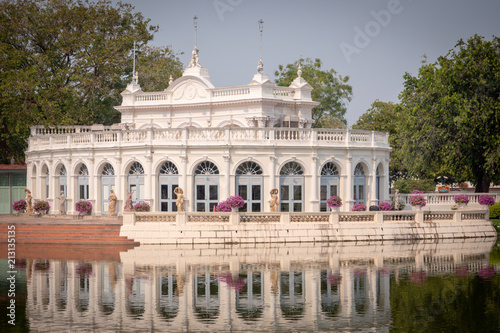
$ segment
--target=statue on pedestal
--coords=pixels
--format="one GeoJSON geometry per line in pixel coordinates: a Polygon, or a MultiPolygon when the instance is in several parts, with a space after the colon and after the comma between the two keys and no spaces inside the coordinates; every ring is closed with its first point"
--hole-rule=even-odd
{"type": "Polygon", "coordinates": [[[275,188],[270,191],[271,197],[270,205],[271,211],[272,212],[278,212],[279,201],[278,198],[278,189],[275,188]]]}
{"type": "Polygon", "coordinates": [[[27,208],[26,210],[27,214],[33,214],[33,209],[32,198],[31,191],[27,188],[25,188],[26,198],[27,208]]]}
{"type": "Polygon", "coordinates": [[[133,211],[132,199],[132,195],[133,191],[132,192],[128,192],[127,190],[127,198],[124,209],[125,212],[129,212],[133,211]]]}
{"type": "Polygon", "coordinates": [[[184,212],[184,200],[183,191],[180,187],[176,187],[174,190],[174,194],[176,194],[177,198],[176,203],[178,213],[179,212],[184,212]]]}
{"type": "Polygon", "coordinates": [[[110,191],[109,199],[108,214],[106,215],[111,216],[115,216],[116,214],[116,207],[117,197],[112,188],[110,191]]]}
{"type": "Polygon", "coordinates": [[[63,190],[61,190],[60,193],[60,197],[55,197],[60,200],[60,214],[62,215],[66,215],[66,200],[65,195],[63,190]]]}

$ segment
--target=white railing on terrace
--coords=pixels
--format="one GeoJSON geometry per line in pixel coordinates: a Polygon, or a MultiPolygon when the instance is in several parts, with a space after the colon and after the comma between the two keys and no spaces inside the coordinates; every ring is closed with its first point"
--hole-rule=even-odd
{"type": "MultiPolygon", "coordinates": [[[[421,194],[426,200],[426,205],[455,205],[454,197],[458,195],[466,195],[469,199],[468,205],[480,206],[478,201],[479,196],[484,194],[492,196],[495,198],[495,202],[500,202],[500,193],[479,193],[469,192],[459,191],[461,192],[447,193],[425,193],[421,194]]],[[[406,204],[406,208],[411,207],[409,202],[411,197],[417,194],[399,194],[398,196],[400,201],[404,202],[406,204]]],[[[390,194],[391,198],[394,198],[394,194],[390,194]]]]}
{"type": "Polygon", "coordinates": [[[187,145],[269,145],[274,144],[300,146],[333,146],[331,145],[389,148],[387,134],[368,131],[328,129],[292,128],[181,128],[157,129],[125,130],[116,130],[116,128],[104,127],[102,131],[87,130],[91,127],[85,128],[80,127],[72,132],[70,128],[64,128],[64,133],[58,132],[54,133],[54,129],[44,130],[40,129],[32,130],[32,135],[29,139],[29,151],[42,150],[49,148],[70,148],[75,145],[96,146],[117,145],[149,144],[187,145]]]}
{"type": "Polygon", "coordinates": [[[242,87],[236,87],[232,88],[220,88],[212,90],[212,97],[219,97],[234,96],[238,96],[249,95],[251,91],[250,92],[250,88],[242,87]]]}
{"type": "Polygon", "coordinates": [[[431,223],[447,222],[464,223],[469,223],[472,221],[486,220],[487,212],[480,209],[478,210],[471,209],[467,210],[447,211],[385,211],[345,212],[305,212],[283,213],[268,213],[264,212],[248,213],[208,212],[185,212],[179,216],[173,212],[140,212],[134,213],[134,223],[139,222],[167,222],[184,224],[197,223],[220,223],[231,224],[264,223],[292,224],[297,223],[323,223],[327,224],[338,223],[352,223],[356,222],[377,223],[431,223]]]}

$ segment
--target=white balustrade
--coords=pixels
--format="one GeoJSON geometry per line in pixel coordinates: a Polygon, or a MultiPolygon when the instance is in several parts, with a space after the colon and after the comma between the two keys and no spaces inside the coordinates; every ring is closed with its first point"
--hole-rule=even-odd
{"type": "MultiPolygon", "coordinates": [[[[322,146],[345,145],[347,138],[352,139],[347,143],[353,146],[360,145],[366,147],[367,143],[377,146],[387,147],[386,143],[373,143],[371,132],[363,131],[299,128],[168,128],[156,129],[124,130],[109,126],[101,126],[99,131],[97,128],[76,126],[72,128],[65,128],[64,133],[54,134],[55,129],[50,128],[46,130],[36,127],[31,130],[36,133],[29,138],[29,151],[35,151],[39,149],[44,149],[48,146],[77,145],[87,144],[98,145],[105,145],[109,143],[124,144],[141,144],[147,141],[162,142],[167,142],[172,145],[181,144],[196,145],[219,144],[223,142],[230,145],[247,145],[251,144],[258,145],[274,143],[282,145],[308,146],[312,144],[322,146]]],[[[439,195],[433,196],[429,194],[427,198],[429,203],[446,201],[452,204],[453,197],[445,199],[439,195]]],[[[401,194],[399,199],[408,204],[409,197],[401,194]]],[[[476,203],[478,196],[470,196],[471,203],[476,203]]]]}
{"type": "Polygon", "coordinates": [[[164,93],[162,94],[155,93],[153,94],[147,94],[135,96],[135,101],[138,102],[139,102],[160,101],[169,99],[168,98],[168,95],[164,93]]]}
{"type": "Polygon", "coordinates": [[[212,92],[212,96],[215,97],[237,96],[247,95],[250,94],[250,88],[236,87],[234,88],[228,88],[214,89],[212,92]]]}

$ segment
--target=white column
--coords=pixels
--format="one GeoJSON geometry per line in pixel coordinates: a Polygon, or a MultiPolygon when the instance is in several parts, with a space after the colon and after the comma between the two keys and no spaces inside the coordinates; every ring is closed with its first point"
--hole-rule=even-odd
{"type": "Polygon", "coordinates": [[[348,155],[346,159],[346,181],[343,187],[344,189],[344,193],[345,195],[343,199],[345,203],[346,204],[342,206],[343,210],[341,211],[350,211],[351,208],[353,203],[352,191],[353,185],[353,172],[351,164],[352,158],[352,156],[348,155]]]}
{"type": "Polygon", "coordinates": [[[376,158],[374,155],[372,158],[372,166],[370,192],[370,204],[368,205],[378,205],[379,203],[378,199],[376,197],[376,167],[377,169],[376,162],[376,158]]]}
{"type": "Polygon", "coordinates": [[[319,200],[318,193],[318,186],[317,167],[317,163],[319,159],[317,155],[313,155],[311,163],[311,175],[312,175],[310,184],[311,198],[309,210],[315,212],[319,212],[320,210],[319,200]]]}
{"type": "MultiPolygon", "coordinates": [[[[144,199],[145,201],[150,203],[151,209],[151,211],[155,211],[154,195],[152,193],[152,156],[149,152],[149,155],[146,155],[146,161],[144,179],[144,191],[145,191],[144,195],[144,199]]],[[[150,131],[147,132],[150,133],[150,131]]]]}
{"type": "Polygon", "coordinates": [[[275,188],[277,188],[276,183],[275,165],[277,158],[276,156],[270,154],[269,159],[270,157],[269,170],[269,188],[265,189],[264,190],[264,207],[263,211],[268,212],[270,212],[270,207],[268,203],[269,201],[270,195],[270,191],[275,188]]]}
{"type": "Polygon", "coordinates": [[[187,156],[183,156],[181,155],[180,157],[181,161],[179,179],[179,187],[183,190],[185,198],[184,198],[187,203],[185,203],[185,210],[189,212],[191,211],[192,202],[194,201],[194,195],[191,191],[187,189],[187,156]]]}
{"type": "MultiPolygon", "coordinates": [[[[115,211],[117,214],[123,211],[124,205],[124,201],[126,197],[126,194],[128,190],[128,187],[126,183],[127,179],[126,172],[122,173],[122,158],[119,156],[115,158],[115,162],[116,166],[115,173],[115,188],[114,190],[117,197],[118,204],[115,211]]],[[[103,192],[102,196],[108,196],[110,193],[104,194],[103,192]]],[[[100,202],[99,204],[100,208],[102,206],[100,202]]],[[[105,198],[101,198],[101,201],[105,198]]]]}
{"type": "Polygon", "coordinates": [[[231,156],[228,154],[223,156],[224,160],[224,187],[220,197],[219,200],[220,201],[226,200],[231,194],[230,193],[230,164],[231,156]]]}

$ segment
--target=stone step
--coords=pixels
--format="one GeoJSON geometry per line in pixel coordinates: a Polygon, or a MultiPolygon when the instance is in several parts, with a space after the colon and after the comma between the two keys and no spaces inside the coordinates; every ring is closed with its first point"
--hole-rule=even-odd
{"type": "MultiPolygon", "coordinates": [[[[89,225],[81,224],[75,225],[53,224],[15,224],[15,239],[16,243],[36,243],[87,244],[138,244],[127,237],[120,236],[120,225],[89,225]]],[[[8,242],[8,225],[4,224],[0,224],[0,242],[8,242]]]]}

